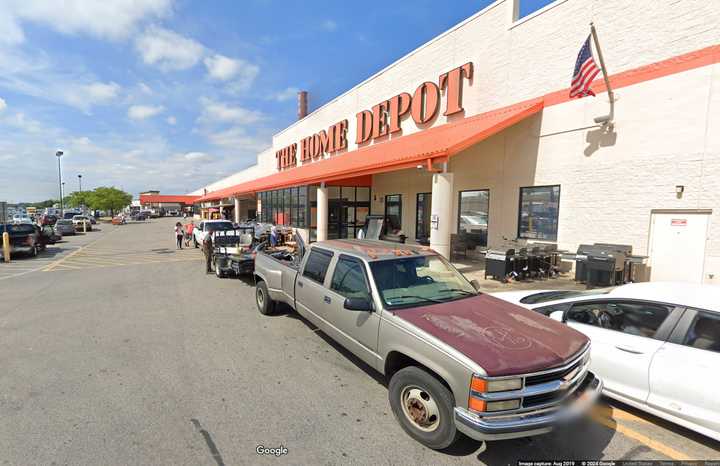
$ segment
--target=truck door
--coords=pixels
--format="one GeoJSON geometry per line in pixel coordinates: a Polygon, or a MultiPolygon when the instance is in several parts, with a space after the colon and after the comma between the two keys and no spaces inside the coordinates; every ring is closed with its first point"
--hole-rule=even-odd
{"type": "Polygon", "coordinates": [[[331,277],[328,289],[323,297],[322,318],[327,321],[333,338],[369,364],[375,368],[378,358],[377,353],[378,332],[380,320],[378,315],[372,308],[372,296],[369,287],[365,265],[361,260],[354,257],[341,254],[338,258],[331,277]],[[348,299],[355,300],[354,305],[350,305],[348,310],[345,304],[348,299]],[[363,309],[363,301],[368,305],[363,309]]]}
{"type": "Polygon", "coordinates": [[[300,273],[297,277],[295,285],[295,307],[298,312],[325,331],[327,327],[319,316],[325,304],[324,299],[326,292],[325,284],[327,272],[333,257],[333,253],[317,247],[313,247],[304,263],[300,273]]]}

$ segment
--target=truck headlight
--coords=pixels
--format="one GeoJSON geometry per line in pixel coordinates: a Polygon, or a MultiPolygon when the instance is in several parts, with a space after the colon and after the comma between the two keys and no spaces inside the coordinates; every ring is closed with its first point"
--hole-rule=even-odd
{"type": "Polygon", "coordinates": [[[520,399],[512,399],[514,400],[509,400],[490,402],[486,402],[486,411],[490,412],[499,411],[518,409],[520,406],[520,399]]]}
{"type": "Polygon", "coordinates": [[[496,392],[518,390],[522,388],[522,378],[515,378],[495,380],[489,380],[474,375],[471,382],[471,389],[476,392],[481,393],[496,392]]]}

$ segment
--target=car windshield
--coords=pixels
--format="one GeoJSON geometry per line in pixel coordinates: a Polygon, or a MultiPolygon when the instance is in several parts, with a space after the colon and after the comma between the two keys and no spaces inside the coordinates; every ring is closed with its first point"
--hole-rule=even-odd
{"type": "Polygon", "coordinates": [[[550,291],[531,294],[520,299],[520,303],[527,304],[537,304],[552,301],[585,296],[600,295],[606,294],[611,290],[607,289],[597,289],[593,290],[566,290],[550,291]]]}
{"type": "Polygon", "coordinates": [[[8,233],[30,233],[34,232],[34,226],[30,224],[10,224],[6,226],[8,233]]]}
{"type": "Polygon", "coordinates": [[[206,224],[208,232],[219,231],[232,230],[234,225],[230,222],[211,222],[213,223],[208,223],[206,224]]]}
{"type": "Polygon", "coordinates": [[[385,306],[390,309],[412,307],[422,304],[444,302],[476,295],[477,291],[472,286],[464,277],[440,256],[420,256],[378,261],[370,264],[375,283],[385,306]]]}
{"type": "Polygon", "coordinates": [[[68,220],[58,220],[57,224],[60,225],[72,225],[72,221],[68,220]]]}

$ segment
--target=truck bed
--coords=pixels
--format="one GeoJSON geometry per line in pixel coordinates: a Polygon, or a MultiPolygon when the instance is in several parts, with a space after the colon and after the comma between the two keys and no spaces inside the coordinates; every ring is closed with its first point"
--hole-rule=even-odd
{"type": "Polygon", "coordinates": [[[256,280],[265,280],[271,300],[286,303],[295,309],[295,284],[299,269],[300,261],[298,258],[284,250],[275,250],[270,249],[258,252],[255,261],[255,272],[256,280]]]}

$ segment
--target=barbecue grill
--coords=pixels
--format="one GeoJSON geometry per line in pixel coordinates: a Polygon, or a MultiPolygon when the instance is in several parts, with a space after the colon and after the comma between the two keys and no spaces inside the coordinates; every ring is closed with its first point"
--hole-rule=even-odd
{"type": "Polygon", "coordinates": [[[507,249],[506,251],[492,250],[488,251],[485,257],[485,279],[489,276],[499,280],[506,280],[515,270],[515,249],[507,249]]]}

